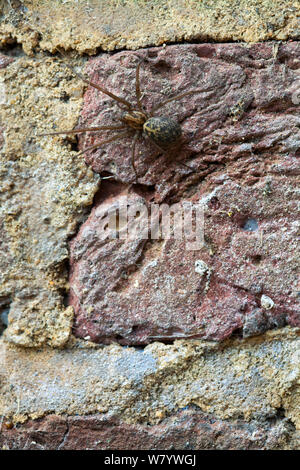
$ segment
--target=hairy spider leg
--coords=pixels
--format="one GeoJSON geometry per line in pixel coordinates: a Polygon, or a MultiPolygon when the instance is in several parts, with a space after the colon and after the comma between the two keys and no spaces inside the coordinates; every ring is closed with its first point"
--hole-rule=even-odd
{"type": "MultiPolygon", "coordinates": [[[[165,155],[168,157],[170,157],[169,153],[170,149],[164,149],[157,144],[157,143],[153,141],[148,137],[147,137],[151,142],[159,151],[160,152],[154,155],[156,156],[152,157],[152,159],[156,158],[161,154],[165,155]]],[[[194,169],[184,163],[180,161],[177,162],[187,168],[193,172],[195,171],[194,169]]],[[[172,148],[173,152],[177,150],[179,146],[177,144],[175,148],[172,148]]]]}
{"type": "Polygon", "coordinates": [[[93,87],[97,89],[103,93],[109,96],[116,101],[121,103],[125,105],[128,109],[128,110],[132,110],[132,106],[128,101],[123,98],[116,95],[99,85],[86,79],[85,77],[74,70],[72,66],[65,62],[63,62],[65,66],[69,68],[76,76],[84,82],[93,87]]]}
{"type": "Polygon", "coordinates": [[[188,335],[180,334],[171,335],[167,336],[168,335],[152,336],[147,337],[152,340],[156,340],[160,341],[167,340],[188,339],[197,339],[201,337],[201,332],[199,332],[197,333],[188,335]]]}
{"type": "Polygon", "coordinates": [[[212,88],[203,89],[199,89],[186,92],[182,94],[177,95],[166,100],[160,102],[155,106],[152,109],[150,115],[153,116],[154,112],[155,112],[162,107],[168,103],[178,99],[180,99],[186,96],[206,91],[209,91],[214,88],[210,87],[212,88]]]}
{"type": "Polygon", "coordinates": [[[116,140],[122,137],[128,136],[130,135],[128,131],[121,133],[103,141],[103,142],[98,143],[88,147],[83,150],[79,153],[78,152],[77,156],[84,154],[86,151],[95,149],[100,147],[105,144],[116,140]]]}
{"type": "Polygon", "coordinates": [[[72,130],[67,130],[54,132],[42,134],[37,134],[38,138],[39,137],[64,134],[76,134],[88,132],[94,132],[104,130],[118,130],[125,129],[126,126],[122,125],[118,126],[105,126],[86,128],[80,128],[72,130]]]}
{"type": "Polygon", "coordinates": [[[140,112],[144,113],[144,112],[141,101],[141,97],[140,80],[140,68],[142,61],[140,61],[137,66],[136,69],[136,95],[137,105],[140,112]]]}

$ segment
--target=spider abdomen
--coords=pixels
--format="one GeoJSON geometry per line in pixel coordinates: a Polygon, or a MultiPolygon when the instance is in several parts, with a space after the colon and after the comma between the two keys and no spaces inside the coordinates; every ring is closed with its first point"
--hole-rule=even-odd
{"type": "Polygon", "coordinates": [[[177,121],[171,118],[167,117],[151,117],[144,123],[143,128],[144,134],[147,136],[157,144],[164,147],[172,145],[178,141],[182,134],[181,128],[177,121]]]}

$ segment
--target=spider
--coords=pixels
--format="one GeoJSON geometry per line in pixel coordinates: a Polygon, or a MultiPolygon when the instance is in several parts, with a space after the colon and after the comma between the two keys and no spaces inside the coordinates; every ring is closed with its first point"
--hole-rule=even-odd
{"type": "MultiPolygon", "coordinates": [[[[120,124],[85,128],[79,128],[72,130],[65,130],[43,134],[38,134],[38,136],[49,136],[63,134],[77,134],[89,132],[104,131],[123,131],[96,144],[89,146],[78,153],[78,157],[88,151],[96,149],[107,143],[115,141],[122,137],[132,136],[131,160],[131,164],[135,174],[135,181],[139,180],[135,164],[135,153],[136,143],[139,137],[149,138],[151,141],[161,153],[166,154],[169,149],[180,142],[182,134],[182,130],[180,125],[177,120],[166,116],[157,116],[156,113],[168,103],[182,98],[186,96],[204,91],[205,90],[198,89],[185,92],[159,102],[158,104],[153,105],[151,110],[147,113],[142,104],[142,96],[140,84],[140,68],[143,61],[141,59],[136,68],[135,77],[135,84],[136,106],[131,103],[122,97],[116,95],[100,85],[92,82],[88,80],[78,73],[68,64],[64,63],[77,77],[90,86],[95,88],[115,100],[123,112],[119,118],[120,124]]],[[[191,170],[189,166],[181,162],[180,163],[191,170]]]]}

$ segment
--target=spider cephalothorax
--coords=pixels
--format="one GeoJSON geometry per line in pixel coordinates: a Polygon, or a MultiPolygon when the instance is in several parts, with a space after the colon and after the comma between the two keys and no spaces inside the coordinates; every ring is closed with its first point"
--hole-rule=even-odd
{"type": "Polygon", "coordinates": [[[123,131],[114,136],[86,148],[77,155],[80,155],[89,150],[96,149],[105,144],[126,136],[132,136],[133,140],[131,154],[131,161],[135,176],[136,182],[138,177],[135,165],[135,148],[138,137],[142,136],[151,140],[161,153],[166,153],[168,148],[172,147],[179,142],[182,134],[181,126],[175,119],[165,116],[161,116],[157,115],[157,111],[168,103],[186,96],[203,91],[198,89],[183,93],[162,101],[152,107],[151,112],[146,112],[142,105],[141,99],[140,80],[140,72],[141,60],[136,67],[136,79],[135,83],[136,95],[136,106],[134,106],[127,100],[114,94],[101,86],[85,79],[82,75],[78,74],[73,68],[66,64],[72,71],[77,76],[87,84],[99,90],[113,99],[123,111],[119,119],[120,125],[113,125],[85,128],[80,128],[72,130],[53,132],[45,134],[40,134],[40,136],[56,135],[61,134],[78,134],[88,132],[104,131],[109,130],[123,131]]]}
{"type": "Polygon", "coordinates": [[[145,122],[147,121],[147,115],[145,112],[135,111],[130,111],[123,113],[123,114],[120,119],[123,122],[133,129],[138,130],[142,130],[145,122]]]}

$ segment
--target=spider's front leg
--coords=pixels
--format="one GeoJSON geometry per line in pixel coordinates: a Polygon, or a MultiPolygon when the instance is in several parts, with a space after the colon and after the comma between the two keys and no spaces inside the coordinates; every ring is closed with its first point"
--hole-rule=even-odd
{"type": "Polygon", "coordinates": [[[94,150],[99,148],[105,144],[108,143],[118,140],[123,137],[127,137],[129,135],[128,131],[124,131],[126,132],[121,133],[103,141],[93,145],[87,147],[77,154],[77,156],[79,156],[90,150],[94,150]]]}

